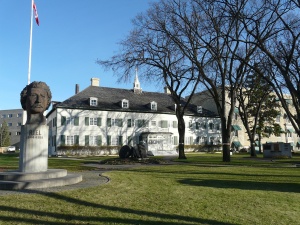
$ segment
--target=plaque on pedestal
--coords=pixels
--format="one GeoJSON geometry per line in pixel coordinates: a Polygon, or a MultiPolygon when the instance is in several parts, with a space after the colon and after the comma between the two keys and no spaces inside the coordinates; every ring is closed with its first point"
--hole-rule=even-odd
{"type": "Polygon", "coordinates": [[[22,126],[21,131],[21,147],[19,164],[19,168],[20,172],[42,172],[47,171],[48,167],[48,125],[42,125],[28,124],[22,126]]]}

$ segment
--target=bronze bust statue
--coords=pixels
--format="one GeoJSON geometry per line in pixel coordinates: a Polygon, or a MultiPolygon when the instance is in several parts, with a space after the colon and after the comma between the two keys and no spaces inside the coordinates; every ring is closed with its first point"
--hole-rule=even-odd
{"type": "Polygon", "coordinates": [[[23,109],[27,111],[27,119],[26,124],[38,124],[42,125],[46,124],[46,119],[44,115],[42,114],[49,108],[51,101],[52,95],[50,89],[46,83],[42,82],[38,82],[34,81],[23,89],[20,95],[20,99],[21,103],[23,109]]]}

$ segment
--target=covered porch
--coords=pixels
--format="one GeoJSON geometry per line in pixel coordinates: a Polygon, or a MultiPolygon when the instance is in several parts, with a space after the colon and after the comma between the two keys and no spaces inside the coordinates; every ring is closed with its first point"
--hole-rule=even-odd
{"type": "Polygon", "coordinates": [[[173,133],[169,132],[144,132],[140,134],[140,140],[142,141],[145,146],[148,155],[174,155],[178,153],[173,149],[172,141],[172,137],[173,133]]]}

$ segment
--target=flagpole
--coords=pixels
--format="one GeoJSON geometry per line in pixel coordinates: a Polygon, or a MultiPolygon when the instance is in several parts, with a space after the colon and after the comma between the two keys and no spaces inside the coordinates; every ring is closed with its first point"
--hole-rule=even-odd
{"type": "MultiPolygon", "coordinates": [[[[32,47],[32,38],[33,22],[33,4],[34,0],[31,0],[31,6],[30,23],[30,40],[29,49],[28,66],[28,80],[27,82],[29,86],[30,83],[31,67],[31,63],[32,47]]],[[[27,118],[27,111],[25,110],[23,110],[23,113],[22,124],[25,125],[27,118]]]]}
{"type": "Polygon", "coordinates": [[[32,38],[33,22],[33,6],[34,0],[31,0],[31,7],[30,22],[30,37],[29,52],[28,67],[28,84],[30,84],[31,68],[31,63],[32,47],[32,38]]]}

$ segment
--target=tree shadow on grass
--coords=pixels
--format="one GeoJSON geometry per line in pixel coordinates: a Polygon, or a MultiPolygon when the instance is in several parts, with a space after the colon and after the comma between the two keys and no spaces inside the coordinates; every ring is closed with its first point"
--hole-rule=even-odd
{"type": "Polygon", "coordinates": [[[56,224],[54,225],[66,224],[70,225],[74,224],[78,224],[78,222],[92,224],[104,224],[108,223],[121,224],[138,224],[142,225],[157,224],[168,225],[191,224],[198,224],[221,225],[234,225],[236,224],[219,221],[179,215],[171,214],[159,213],[120,207],[88,202],[87,201],[65,196],[61,194],[56,193],[42,192],[35,190],[31,193],[39,194],[56,199],[60,201],[64,201],[70,204],[74,204],[74,207],[81,206],[89,207],[99,209],[117,212],[125,214],[127,218],[119,218],[99,216],[93,216],[71,215],[63,213],[57,212],[49,212],[34,210],[18,208],[7,206],[0,206],[0,211],[14,212],[15,211],[24,215],[25,216],[19,217],[14,217],[3,215],[5,214],[0,215],[0,221],[9,223],[12,222],[16,223],[43,224],[56,224]],[[144,220],[140,220],[133,218],[132,219],[128,218],[130,214],[145,218],[146,217],[150,217],[144,220]],[[48,217],[53,218],[53,221],[43,220],[43,217],[48,217]],[[36,216],[33,218],[26,218],[26,215],[30,215],[27,217],[31,217],[32,214],[36,216]],[[151,218],[160,218],[163,220],[159,221],[151,218]],[[62,220],[66,222],[59,222],[55,220],[62,220]],[[170,220],[175,221],[177,222],[171,222],[170,220]]]}
{"type": "Polygon", "coordinates": [[[229,180],[217,180],[207,179],[203,180],[195,179],[183,179],[179,181],[179,183],[187,185],[218,188],[232,188],[244,190],[257,190],[268,191],[289,192],[300,193],[300,184],[298,183],[286,183],[264,182],[251,181],[229,180]]]}
{"type": "MultiPolygon", "coordinates": [[[[150,170],[146,168],[139,168],[137,169],[131,170],[133,169],[127,170],[132,173],[153,174],[155,173],[160,174],[170,174],[187,175],[185,176],[192,175],[210,175],[215,176],[213,175],[227,176],[231,176],[252,177],[258,177],[263,178],[265,177],[266,179],[270,177],[275,178],[273,177],[284,178],[300,178],[300,175],[290,174],[263,174],[240,172],[234,172],[239,170],[237,168],[235,171],[229,172],[222,172],[221,170],[209,171],[205,171],[197,169],[191,170],[183,170],[179,168],[172,170],[168,170],[168,171],[163,169],[161,170],[150,170]]],[[[202,169],[206,167],[206,166],[193,165],[191,167],[199,168],[202,169]]],[[[207,166],[209,168],[211,168],[211,166],[207,166]]]]}

